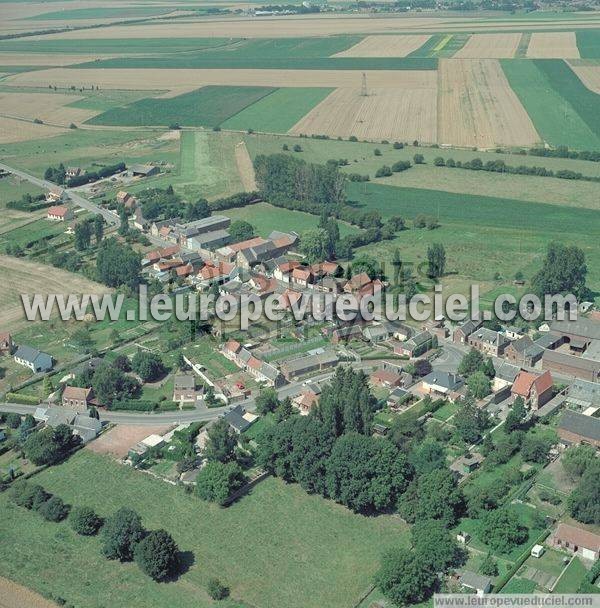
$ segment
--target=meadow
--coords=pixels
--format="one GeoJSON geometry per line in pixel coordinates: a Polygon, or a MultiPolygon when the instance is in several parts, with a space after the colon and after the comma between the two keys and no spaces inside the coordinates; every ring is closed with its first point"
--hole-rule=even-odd
{"type": "Polygon", "coordinates": [[[218,126],[224,121],[260,99],[272,93],[275,89],[267,87],[207,86],[196,90],[173,97],[165,98],[146,98],[126,106],[113,108],[89,120],[88,124],[116,126],[125,126],[170,125],[174,123],[184,126],[218,126]]]}
{"type": "Polygon", "coordinates": [[[594,29],[585,29],[576,31],[577,45],[582,58],[600,58],[600,30],[594,29]]]}
{"type": "Polygon", "coordinates": [[[553,60],[537,60],[514,59],[501,61],[504,72],[512,88],[517,95],[543,139],[554,146],[565,145],[578,149],[600,150],[600,138],[597,130],[593,130],[589,123],[580,113],[583,103],[589,98],[581,92],[581,88],[585,88],[569,67],[562,60],[555,60],[565,68],[556,68],[553,60]],[[580,85],[576,85],[564,70],[568,70],[580,85]],[[565,88],[573,84],[575,88],[572,94],[565,88]]]}
{"type": "Polygon", "coordinates": [[[83,450],[62,465],[46,470],[34,480],[72,504],[88,504],[105,517],[121,506],[135,506],[148,528],[164,528],[172,534],[187,557],[190,568],[173,583],[153,583],[133,564],[109,562],[100,555],[99,540],[77,537],[66,524],[50,524],[37,515],[8,504],[6,494],[0,496],[2,509],[0,559],[2,574],[47,595],[55,594],[82,608],[119,607],[135,608],[174,605],[193,608],[213,606],[203,589],[210,578],[216,576],[230,587],[232,598],[257,606],[285,606],[289,608],[345,607],[356,604],[368,590],[380,553],[388,547],[406,542],[407,530],[400,520],[390,517],[364,518],[320,497],[307,495],[301,488],[270,478],[258,485],[251,493],[227,509],[206,503],[167,484],[114,462],[109,458],[83,450]]]}
{"type": "Polygon", "coordinates": [[[290,129],[306,114],[334,90],[330,88],[279,88],[226,120],[221,125],[223,129],[242,130],[251,129],[264,132],[286,132],[290,129]]]}

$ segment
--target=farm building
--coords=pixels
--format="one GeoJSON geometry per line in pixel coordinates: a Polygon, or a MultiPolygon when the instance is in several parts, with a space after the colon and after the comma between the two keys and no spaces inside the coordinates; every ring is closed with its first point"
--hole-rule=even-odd
{"type": "Polygon", "coordinates": [[[562,336],[569,344],[572,350],[577,351],[584,351],[592,340],[600,340],[600,322],[590,319],[580,318],[575,321],[566,320],[553,322],[550,327],[551,331],[562,336]]]}
{"type": "Polygon", "coordinates": [[[523,336],[512,341],[505,349],[504,355],[507,359],[519,365],[532,367],[540,360],[544,352],[544,348],[537,344],[528,336],[523,336]]]}
{"type": "Polygon", "coordinates": [[[596,561],[600,556],[600,535],[598,535],[578,527],[563,523],[560,523],[557,529],[550,539],[551,545],[557,548],[568,551],[585,559],[596,561]]]}
{"type": "Polygon", "coordinates": [[[287,381],[291,381],[313,372],[322,371],[337,366],[339,360],[336,354],[330,351],[308,355],[285,361],[281,365],[282,372],[287,381]]]}
{"type": "Polygon", "coordinates": [[[395,354],[407,356],[411,358],[419,357],[430,349],[437,345],[437,340],[429,331],[422,331],[405,342],[395,344],[394,349],[395,354]]]}
{"type": "Polygon", "coordinates": [[[35,373],[50,371],[53,366],[53,358],[48,354],[31,347],[25,345],[21,345],[17,349],[14,355],[15,362],[29,368],[35,373]]]}
{"type": "Polygon", "coordinates": [[[55,221],[64,222],[73,219],[73,211],[68,207],[63,205],[48,207],[47,214],[47,219],[51,221],[55,221]]]}
{"type": "Polygon", "coordinates": [[[467,340],[469,345],[484,354],[498,357],[502,355],[509,341],[504,334],[485,328],[479,328],[468,336],[467,340]]]}
{"type": "Polygon", "coordinates": [[[468,337],[474,332],[482,326],[482,321],[478,320],[474,320],[470,319],[461,325],[454,331],[453,338],[453,342],[460,344],[466,344],[468,341],[468,337]]]}
{"type": "Polygon", "coordinates": [[[557,433],[563,442],[567,444],[587,444],[592,445],[597,448],[600,448],[600,419],[575,412],[567,409],[563,413],[557,427],[557,433]]]}
{"type": "Polygon", "coordinates": [[[550,350],[546,350],[543,355],[542,360],[542,369],[551,371],[559,374],[593,382],[600,380],[600,362],[576,356],[550,350]]]}
{"type": "Polygon", "coordinates": [[[130,167],[127,174],[131,177],[149,177],[158,174],[160,170],[157,166],[149,165],[135,164],[130,167]]]}
{"type": "Polygon", "coordinates": [[[553,379],[551,373],[547,371],[540,375],[525,371],[520,371],[516,378],[511,390],[511,394],[513,398],[521,397],[530,408],[537,410],[551,399],[553,394],[553,379]]]}
{"type": "Polygon", "coordinates": [[[583,411],[591,407],[600,407],[600,384],[583,380],[575,380],[569,387],[566,400],[570,404],[579,408],[583,411]]]}

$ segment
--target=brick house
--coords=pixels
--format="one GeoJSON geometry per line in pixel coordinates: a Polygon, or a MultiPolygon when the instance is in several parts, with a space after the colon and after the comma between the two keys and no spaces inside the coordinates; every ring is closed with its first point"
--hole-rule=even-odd
{"type": "Polygon", "coordinates": [[[69,220],[73,218],[73,214],[72,210],[68,206],[63,205],[48,207],[47,214],[47,219],[51,221],[57,221],[64,222],[69,220]]]}
{"type": "Polygon", "coordinates": [[[600,556],[600,536],[594,533],[572,525],[560,523],[557,529],[551,537],[550,543],[553,547],[564,550],[589,560],[597,561],[600,556]]]}
{"type": "Polygon", "coordinates": [[[494,356],[498,357],[502,355],[509,341],[502,333],[498,332],[483,327],[478,329],[467,337],[468,344],[477,350],[489,356],[494,356]]]}
{"type": "Polygon", "coordinates": [[[523,366],[527,366],[532,367],[540,360],[543,354],[544,350],[542,347],[534,343],[532,339],[528,336],[523,336],[513,341],[505,347],[504,355],[508,360],[523,366]]]}
{"type": "Polygon", "coordinates": [[[62,406],[79,411],[87,411],[92,397],[92,388],[83,388],[71,386],[66,386],[62,395],[62,406]]]}
{"type": "Polygon", "coordinates": [[[592,416],[587,416],[566,408],[563,413],[557,427],[557,433],[564,442],[568,444],[585,444],[592,445],[597,448],[600,448],[600,419],[592,416]]]}
{"type": "Polygon", "coordinates": [[[466,344],[468,341],[468,337],[474,332],[481,327],[483,321],[477,320],[468,320],[456,329],[453,334],[453,342],[459,344],[466,344]]]}
{"type": "Polygon", "coordinates": [[[514,398],[521,397],[530,408],[536,410],[552,399],[553,392],[553,381],[551,373],[547,371],[540,375],[525,371],[521,371],[517,376],[511,390],[511,396],[514,398]]]}

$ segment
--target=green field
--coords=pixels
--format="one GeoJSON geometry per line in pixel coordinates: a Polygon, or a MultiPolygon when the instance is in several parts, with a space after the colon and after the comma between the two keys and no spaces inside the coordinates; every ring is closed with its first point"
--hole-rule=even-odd
{"type": "Polygon", "coordinates": [[[582,29],[576,31],[576,39],[581,58],[600,58],[600,30],[596,29],[582,29]]]}
{"type": "Polygon", "coordinates": [[[559,580],[554,590],[554,593],[576,593],[586,574],[587,570],[579,558],[575,557],[571,562],[559,580]]]}
{"type": "Polygon", "coordinates": [[[423,45],[408,55],[411,58],[434,57],[446,58],[451,57],[459,50],[463,47],[469,38],[471,34],[463,33],[454,33],[452,34],[435,34],[423,45]]]}
{"type": "Polygon", "coordinates": [[[500,593],[505,594],[530,594],[536,592],[536,584],[535,582],[525,578],[513,577],[502,589],[500,593]]]}
{"type": "Polygon", "coordinates": [[[78,538],[66,524],[54,524],[43,521],[38,515],[8,504],[6,494],[0,495],[3,516],[0,522],[0,574],[46,594],[59,595],[80,608],[128,608],[176,606],[180,608],[202,608],[215,605],[207,598],[204,588],[209,578],[216,576],[230,587],[232,597],[254,606],[284,606],[288,608],[339,608],[355,605],[369,589],[381,552],[388,547],[406,543],[406,528],[398,519],[386,516],[371,518],[360,517],[329,501],[305,493],[301,488],[271,478],[262,482],[247,496],[227,509],[204,503],[179,489],[118,464],[110,459],[83,450],[64,464],[45,471],[34,480],[71,503],[90,505],[105,517],[121,506],[135,506],[148,528],[164,528],[170,532],[193,564],[176,582],[157,584],[145,577],[134,564],[123,564],[108,561],[100,556],[98,539],[78,538]]]}
{"type": "Polygon", "coordinates": [[[280,88],[249,106],[225,121],[221,126],[226,129],[241,130],[246,130],[250,128],[256,131],[269,132],[286,132],[290,129],[306,114],[334,90],[330,88],[280,88]]]}
{"type": "Polygon", "coordinates": [[[275,89],[267,87],[208,86],[171,98],[146,98],[123,107],[111,109],[87,121],[89,124],[121,126],[169,125],[175,123],[185,126],[216,126],[263,97],[272,93],[275,89]]]}
{"type": "Polygon", "coordinates": [[[84,91],[85,98],[73,102],[67,105],[70,107],[95,110],[104,112],[112,108],[121,106],[135,102],[139,100],[161,94],[161,91],[133,91],[108,89],[100,91],[84,91]]]}
{"type": "MultiPolygon", "coordinates": [[[[233,220],[244,220],[255,226],[259,235],[265,237],[274,230],[284,231],[293,230],[300,234],[308,230],[316,228],[319,222],[319,217],[307,213],[275,207],[267,203],[259,203],[249,206],[227,210],[225,214],[233,220]]],[[[338,222],[341,237],[348,234],[359,232],[358,228],[342,222],[338,222]]]]}
{"type": "MultiPolygon", "coordinates": [[[[552,145],[567,145],[572,148],[594,150],[600,149],[599,131],[589,127],[596,122],[580,114],[582,107],[587,107],[588,96],[581,92],[581,87],[585,88],[569,67],[561,60],[537,60],[515,59],[500,61],[511,86],[519,98],[533,122],[536,129],[543,139],[552,145]],[[567,89],[572,83],[576,89],[571,93],[567,89]],[[578,82],[579,86],[573,83],[568,73],[578,82]],[[562,64],[564,68],[555,66],[562,64]]],[[[597,105],[600,101],[599,97],[588,91],[589,95],[594,95],[597,105]]]]}

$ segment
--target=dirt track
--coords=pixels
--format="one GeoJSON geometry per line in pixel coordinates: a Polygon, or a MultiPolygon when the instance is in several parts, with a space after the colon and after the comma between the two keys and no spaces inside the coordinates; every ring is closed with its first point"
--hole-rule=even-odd
{"type": "Polygon", "coordinates": [[[259,190],[256,183],[254,167],[245,143],[243,141],[235,145],[235,156],[238,172],[245,192],[253,192],[259,190]]]}

